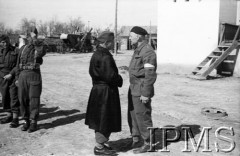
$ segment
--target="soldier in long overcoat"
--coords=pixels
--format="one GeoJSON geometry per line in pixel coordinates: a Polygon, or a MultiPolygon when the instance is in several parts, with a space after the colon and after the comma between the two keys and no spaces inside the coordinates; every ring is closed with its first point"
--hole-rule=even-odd
{"type": "Polygon", "coordinates": [[[109,50],[113,49],[114,41],[114,34],[108,31],[104,31],[97,39],[99,43],[96,51],[92,56],[90,63],[89,73],[92,79],[93,86],[90,95],[88,103],[85,124],[89,126],[90,129],[94,129],[95,131],[96,146],[94,149],[94,155],[110,155],[114,153],[114,150],[108,145],[106,143],[109,139],[110,134],[113,132],[121,132],[121,111],[119,94],[118,87],[121,87],[123,82],[122,78],[119,74],[114,60],[109,50]]]}

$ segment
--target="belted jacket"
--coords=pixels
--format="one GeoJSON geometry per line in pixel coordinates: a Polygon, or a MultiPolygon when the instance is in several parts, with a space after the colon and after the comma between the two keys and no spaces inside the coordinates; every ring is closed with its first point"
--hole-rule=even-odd
{"type": "Polygon", "coordinates": [[[156,54],[152,47],[145,41],[144,41],[135,49],[129,66],[129,70],[130,84],[131,94],[134,96],[143,96],[148,97],[150,98],[154,96],[154,84],[156,80],[157,76],[156,72],[157,66],[156,54]]]}
{"type": "Polygon", "coordinates": [[[20,57],[19,55],[19,64],[20,66],[23,65],[41,64],[40,65],[44,62],[43,61],[42,57],[46,54],[46,50],[42,42],[41,42],[38,41],[33,44],[27,45],[22,46],[19,53],[20,57]]]}

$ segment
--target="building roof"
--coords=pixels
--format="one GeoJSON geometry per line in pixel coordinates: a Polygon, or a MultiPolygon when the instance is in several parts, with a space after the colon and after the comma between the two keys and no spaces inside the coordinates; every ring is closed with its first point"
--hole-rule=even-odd
{"type": "MultiPolygon", "coordinates": [[[[120,30],[120,36],[129,36],[130,30],[135,26],[122,26],[120,30]]],[[[157,26],[151,26],[151,30],[150,31],[150,26],[139,26],[145,29],[150,35],[150,33],[153,34],[157,34],[157,26]]]]}

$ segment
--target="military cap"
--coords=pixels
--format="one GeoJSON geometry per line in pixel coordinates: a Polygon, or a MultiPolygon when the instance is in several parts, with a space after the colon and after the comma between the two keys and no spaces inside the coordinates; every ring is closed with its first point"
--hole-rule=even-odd
{"type": "Polygon", "coordinates": [[[114,38],[114,33],[110,31],[103,31],[99,36],[97,39],[100,43],[104,43],[104,42],[113,40],[114,38]]]}
{"type": "Polygon", "coordinates": [[[133,32],[137,34],[145,36],[146,35],[148,35],[148,32],[144,29],[138,26],[134,26],[131,30],[130,32],[133,32]]]}

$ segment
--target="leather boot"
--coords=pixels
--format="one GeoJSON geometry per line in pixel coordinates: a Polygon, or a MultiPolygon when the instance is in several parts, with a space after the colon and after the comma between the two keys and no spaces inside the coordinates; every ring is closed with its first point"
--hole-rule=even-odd
{"type": "Polygon", "coordinates": [[[30,125],[30,121],[29,120],[25,120],[25,122],[22,127],[21,130],[23,131],[27,131],[30,125]]]}
{"type": "Polygon", "coordinates": [[[19,119],[18,118],[14,118],[10,124],[10,128],[17,128],[19,125],[19,119]]]}

